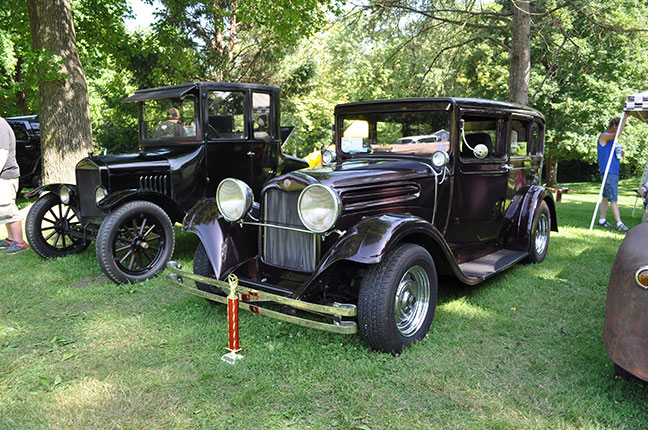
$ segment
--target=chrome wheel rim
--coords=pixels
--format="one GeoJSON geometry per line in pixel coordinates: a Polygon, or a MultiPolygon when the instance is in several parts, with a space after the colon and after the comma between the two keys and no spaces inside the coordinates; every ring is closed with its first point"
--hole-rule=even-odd
{"type": "Polygon", "coordinates": [[[537,255],[541,255],[545,252],[547,245],[548,241],[549,229],[549,224],[547,216],[544,213],[539,216],[536,228],[535,241],[535,250],[537,255]]]}
{"type": "Polygon", "coordinates": [[[422,267],[417,265],[410,268],[402,277],[398,285],[395,296],[394,310],[397,329],[402,336],[409,337],[415,334],[422,326],[427,316],[430,304],[430,280],[427,273],[422,267]]]}

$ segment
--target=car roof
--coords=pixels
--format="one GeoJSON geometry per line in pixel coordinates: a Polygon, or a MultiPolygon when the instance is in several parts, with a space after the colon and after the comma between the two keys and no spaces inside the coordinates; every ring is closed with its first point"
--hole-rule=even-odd
{"type": "Polygon", "coordinates": [[[149,100],[180,97],[192,91],[202,87],[209,89],[241,90],[245,90],[249,89],[270,92],[279,92],[279,87],[267,85],[250,83],[214,82],[194,82],[189,83],[160,87],[136,90],[134,94],[126,99],[122,100],[122,103],[149,100]]]}
{"type": "Polygon", "coordinates": [[[444,103],[449,103],[463,109],[470,108],[492,110],[504,110],[534,116],[544,120],[544,116],[538,111],[528,106],[507,102],[493,100],[474,98],[436,97],[434,98],[408,98],[362,101],[340,104],[335,107],[335,114],[347,111],[352,112],[358,112],[363,109],[371,110],[378,107],[387,107],[390,105],[415,104],[444,103]]]}

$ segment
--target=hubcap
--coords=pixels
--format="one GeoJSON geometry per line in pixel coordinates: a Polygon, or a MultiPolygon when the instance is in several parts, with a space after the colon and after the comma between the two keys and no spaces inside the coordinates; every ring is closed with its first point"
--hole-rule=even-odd
{"type": "Polygon", "coordinates": [[[548,240],[549,229],[548,220],[546,214],[541,214],[538,220],[536,228],[535,241],[535,249],[537,255],[542,255],[545,251],[547,246],[548,240]]]}
{"type": "Polygon", "coordinates": [[[417,265],[410,268],[403,276],[400,281],[396,291],[394,307],[396,326],[402,336],[408,337],[414,335],[422,326],[428,313],[430,302],[430,281],[426,271],[422,267],[417,265]]]}

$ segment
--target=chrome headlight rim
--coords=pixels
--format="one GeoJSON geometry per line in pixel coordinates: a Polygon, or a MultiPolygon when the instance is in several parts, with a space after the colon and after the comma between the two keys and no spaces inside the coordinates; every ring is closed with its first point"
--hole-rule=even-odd
{"type": "Polygon", "coordinates": [[[297,210],[300,219],[304,226],[310,231],[314,233],[324,233],[332,229],[337,222],[340,216],[342,208],[342,204],[339,195],[334,190],[327,186],[322,184],[312,184],[303,189],[298,198],[297,210]],[[304,197],[308,191],[314,188],[321,188],[326,191],[331,198],[333,205],[332,209],[334,214],[330,223],[324,227],[320,228],[314,227],[304,216],[302,212],[302,202],[304,197]]]}
{"type": "Polygon", "coordinates": [[[95,188],[95,200],[96,204],[98,204],[108,195],[108,191],[107,190],[104,186],[100,185],[95,188]]]}
{"type": "Polygon", "coordinates": [[[450,161],[449,155],[446,151],[442,150],[438,150],[433,153],[432,158],[432,163],[434,167],[438,168],[442,168],[447,165],[449,164],[449,159],[450,161]]]}
{"type": "Polygon", "coordinates": [[[247,183],[238,179],[232,178],[226,178],[219,183],[216,193],[216,201],[220,213],[228,222],[237,222],[244,218],[249,211],[253,203],[253,192],[247,183]],[[241,209],[238,215],[233,215],[221,202],[222,199],[219,197],[224,186],[229,184],[234,184],[238,189],[241,194],[242,205],[240,207],[241,209]]]}
{"type": "Polygon", "coordinates": [[[71,198],[72,190],[66,185],[61,185],[59,188],[59,198],[62,204],[69,205],[71,198]]]}
{"type": "Polygon", "coordinates": [[[322,164],[326,165],[334,163],[336,160],[337,156],[336,152],[327,149],[327,150],[322,151],[322,164]]]}
{"type": "Polygon", "coordinates": [[[645,274],[641,273],[644,272],[648,271],[648,266],[644,265],[644,266],[639,267],[635,273],[635,280],[638,286],[644,290],[648,290],[648,284],[646,284],[645,278],[645,274]]]}

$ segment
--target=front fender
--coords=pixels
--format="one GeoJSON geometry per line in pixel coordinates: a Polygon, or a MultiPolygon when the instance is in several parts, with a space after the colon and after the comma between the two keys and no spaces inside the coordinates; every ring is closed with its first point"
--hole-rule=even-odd
{"type": "Polygon", "coordinates": [[[453,261],[452,253],[439,231],[424,219],[412,215],[384,214],[379,216],[364,219],[347,231],[333,247],[323,257],[315,275],[320,274],[335,263],[344,260],[364,264],[375,264],[380,263],[388,252],[403,241],[418,243],[426,247],[435,260],[442,256],[438,253],[443,253],[443,261],[453,261]]]}
{"type": "Polygon", "coordinates": [[[75,197],[78,196],[78,190],[77,186],[72,184],[55,183],[53,184],[49,184],[41,186],[32,190],[28,192],[23,195],[27,198],[39,198],[43,195],[51,192],[59,195],[59,190],[62,185],[66,185],[72,190],[75,197]]]}
{"type": "Polygon", "coordinates": [[[164,194],[149,190],[135,189],[129,189],[112,192],[97,204],[98,208],[104,211],[109,211],[128,202],[136,200],[142,200],[151,202],[158,205],[168,214],[172,221],[181,221],[184,215],[184,211],[170,198],[164,194]]]}
{"type": "Polygon", "coordinates": [[[200,201],[190,209],[183,221],[183,230],[192,232],[198,236],[204,247],[213,269],[216,279],[220,279],[231,267],[246,259],[254,257],[258,254],[258,226],[233,224],[227,221],[221,216],[215,198],[200,201]]]}

